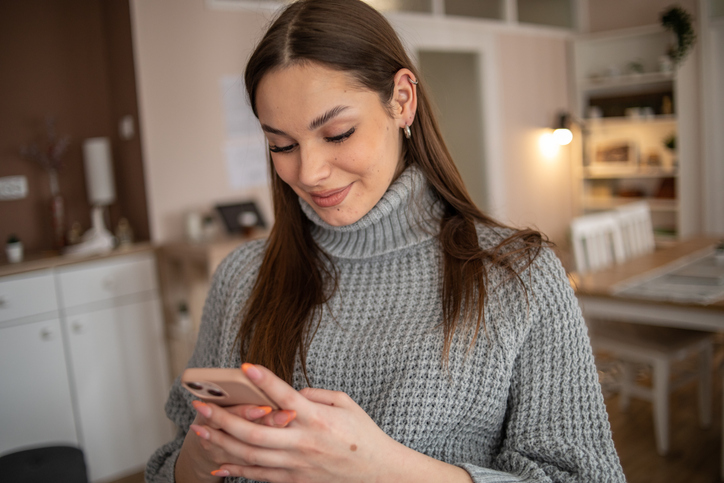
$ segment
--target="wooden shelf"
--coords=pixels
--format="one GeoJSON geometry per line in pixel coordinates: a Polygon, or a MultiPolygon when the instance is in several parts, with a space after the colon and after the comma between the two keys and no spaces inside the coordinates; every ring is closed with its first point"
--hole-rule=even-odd
{"type": "Polygon", "coordinates": [[[583,206],[585,210],[590,210],[597,211],[613,209],[619,206],[638,201],[647,201],[652,211],[667,212],[675,212],[679,210],[677,199],[636,197],[622,197],[612,196],[610,197],[585,197],[583,201],[583,206]]]}
{"type": "Polygon", "coordinates": [[[678,174],[677,170],[655,169],[641,169],[634,171],[597,171],[594,169],[588,168],[584,168],[583,175],[583,179],[639,179],[662,178],[676,178],[678,174]]]}
{"type": "Polygon", "coordinates": [[[658,115],[651,117],[615,117],[587,118],[585,121],[585,128],[588,130],[593,130],[597,128],[610,127],[616,127],[620,126],[625,127],[633,125],[669,124],[675,127],[677,120],[676,115],[671,114],[669,115],[658,115]]]}
{"type": "Polygon", "coordinates": [[[641,91],[653,91],[671,89],[674,77],[673,73],[650,72],[641,74],[623,75],[580,80],[580,88],[585,91],[589,97],[603,95],[613,95],[633,93],[641,91]]]}

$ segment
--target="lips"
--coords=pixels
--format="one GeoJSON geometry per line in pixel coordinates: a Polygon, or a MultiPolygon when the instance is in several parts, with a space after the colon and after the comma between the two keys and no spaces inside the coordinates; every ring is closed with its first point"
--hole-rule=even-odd
{"type": "Polygon", "coordinates": [[[324,208],[332,207],[342,203],[347,196],[351,189],[352,185],[351,183],[344,188],[317,193],[310,193],[313,202],[318,206],[324,208]]]}

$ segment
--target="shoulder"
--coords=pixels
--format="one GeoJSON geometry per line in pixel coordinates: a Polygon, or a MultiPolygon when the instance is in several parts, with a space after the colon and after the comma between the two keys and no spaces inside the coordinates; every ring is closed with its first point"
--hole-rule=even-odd
{"type": "Polygon", "coordinates": [[[545,285],[554,282],[558,284],[568,285],[568,277],[559,259],[546,238],[536,232],[505,227],[488,226],[478,223],[476,226],[480,248],[490,254],[489,263],[490,275],[497,272],[505,280],[509,279],[512,273],[518,274],[513,278],[523,283],[529,289],[541,284],[545,285]]]}
{"type": "Polygon", "coordinates": [[[248,278],[255,279],[264,256],[267,244],[267,239],[258,239],[243,244],[236,248],[224,258],[215,271],[213,278],[212,284],[220,289],[232,286],[237,286],[241,278],[248,278]]]}

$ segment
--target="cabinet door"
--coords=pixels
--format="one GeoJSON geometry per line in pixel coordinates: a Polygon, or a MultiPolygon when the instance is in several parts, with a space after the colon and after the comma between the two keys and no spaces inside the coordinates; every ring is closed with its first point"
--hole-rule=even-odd
{"type": "Polygon", "coordinates": [[[7,327],[0,329],[0,454],[22,446],[64,443],[78,445],[60,324],[58,319],[7,327]]]}
{"type": "Polygon", "coordinates": [[[105,479],[142,468],[154,450],[171,438],[171,429],[163,409],[168,390],[164,343],[159,302],[155,299],[148,301],[75,315],[68,318],[69,336],[73,372],[76,385],[82,444],[86,453],[91,480],[105,479]]]}

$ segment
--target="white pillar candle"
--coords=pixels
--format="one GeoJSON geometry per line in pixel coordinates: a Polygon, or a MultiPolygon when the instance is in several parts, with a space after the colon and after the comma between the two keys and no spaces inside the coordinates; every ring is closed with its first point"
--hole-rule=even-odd
{"type": "Polygon", "coordinates": [[[112,163],[110,140],[104,137],[86,139],[83,144],[83,149],[87,192],[89,201],[93,205],[108,205],[115,201],[115,190],[112,163]]]}

